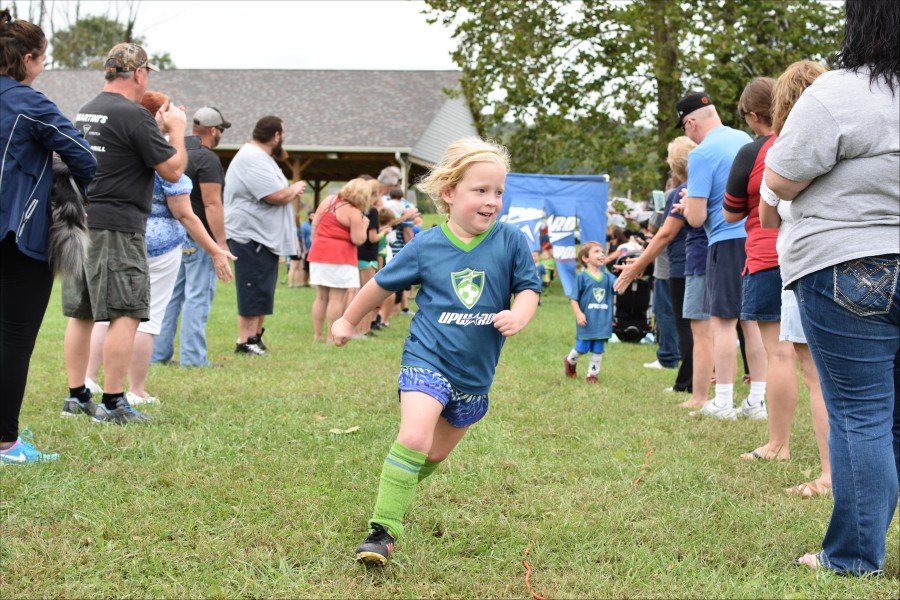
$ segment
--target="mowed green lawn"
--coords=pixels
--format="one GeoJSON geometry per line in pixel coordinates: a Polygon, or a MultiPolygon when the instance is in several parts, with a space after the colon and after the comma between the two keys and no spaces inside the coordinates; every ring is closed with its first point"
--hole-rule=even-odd
{"type": "Polygon", "coordinates": [[[598,387],[563,378],[562,359],[573,343],[574,325],[569,306],[558,287],[550,291],[531,326],[506,344],[491,393],[491,408],[438,473],[421,486],[407,519],[407,532],[387,569],[371,572],[353,561],[353,550],[363,537],[375,496],[382,460],[398,429],[396,378],[408,317],[399,317],[379,337],[340,348],[313,344],[310,312],[313,290],[278,288],[275,314],[267,322],[268,359],[235,357],[236,317],[234,286],[220,285],[209,324],[210,357],[222,367],[202,370],[153,366],[147,389],[164,402],[146,410],[158,419],[152,426],[100,426],[85,418],[63,419],[58,415],[66,389],[62,344],[64,328],[57,285],[35,350],[21,424],[34,430],[38,448],[61,453],[59,462],[30,468],[0,468],[0,597],[386,597],[527,598],[525,551],[535,592],[547,598],[646,597],[896,598],[900,587],[897,517],[889,535],[887,577],[865,580],[818,574],[790,565],[793,558],[818,548],[831,511],[831,499],[805,500],[784,495],[783,488],[815,477],[818,466],[806,395],[802,396],[794,429],[793,460],[786,463],[749,463],[737,456],[765,441],[766,423],[695,420],[676,404],[685,398],[662,392],[673,380],[674,372],[646,370],[640,364],[654,360],[654,345],[610,344],[598,387]]]}

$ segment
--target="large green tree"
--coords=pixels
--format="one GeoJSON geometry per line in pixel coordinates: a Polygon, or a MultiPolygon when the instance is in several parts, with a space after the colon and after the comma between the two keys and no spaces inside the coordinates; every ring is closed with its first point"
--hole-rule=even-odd
{"type": "Polygon", "coordinates": [[[78,18],[70,27],[55,31],[51,38],[53,65],[58,68],[83,69],[101,69],[105,63],[109,49],[118,43],[125,42],[143,43],[141,39],[133,35],[134,21],[123,24],[106,16],[97,15],[78,18]]]}
{"type": "Polygon", "coordinates": [[[713,98],[726,125],[745,127],[737,112],[737,102],[744,85],[756,76],[778,76],[789,63],[801,59],[825,60],[836,51],[842,30],[841,6],[817,1],[747,0],[635,0],[628,2],[605,0],[427,0],[430,19],[453,29],[457,47],[452,56],[462,70],[461,89],[472,107],[480,133],[498,138],[510,146],[516,170],[574,173],[609,172],[618,191],[632,190],[641,194],[664,183],[666,146],[675,134],[675,104],[684,91],[705,89],[713,98]]]}

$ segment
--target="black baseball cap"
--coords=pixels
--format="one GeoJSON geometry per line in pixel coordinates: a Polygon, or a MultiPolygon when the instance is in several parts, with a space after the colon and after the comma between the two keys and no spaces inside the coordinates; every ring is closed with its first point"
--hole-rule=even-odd
{"type": "Polygon", "coordinates": [[[677,129],[684,129],[683,120],[685,116],[703,107],[714,105],[711,98],[706,92],[690,92],[679,100],[676,105],[676,111],[678,118],[678,122],[675,127],[677,129]]]}

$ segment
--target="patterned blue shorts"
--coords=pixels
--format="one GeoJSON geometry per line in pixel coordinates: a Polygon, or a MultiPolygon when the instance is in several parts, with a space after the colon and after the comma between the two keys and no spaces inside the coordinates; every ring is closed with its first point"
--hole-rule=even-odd
{"type": "Polygon", "coordinates": [[[488,410],[488,394],[470,394],[464,393],[457,389],[440,373],[417,367],[401,367],[401,368],[398,380],[399,391],[413,391],[423,393],[436,399],[443,407],[441,414],[452,426],[459,428],[467,427],[482,419],[488,410]]]}

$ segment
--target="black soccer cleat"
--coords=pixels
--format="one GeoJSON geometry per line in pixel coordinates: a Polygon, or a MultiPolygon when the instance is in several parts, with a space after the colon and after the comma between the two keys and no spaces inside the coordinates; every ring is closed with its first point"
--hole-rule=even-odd
{"type": "Polygon", "coordinates": [[[371,532],[361,545],[356,550],[356,559],[368,565],[377,566],[385,566],[388,562],[392,553],[395,540],[384,527],[376,523],[371,523],[371,532]]]}

